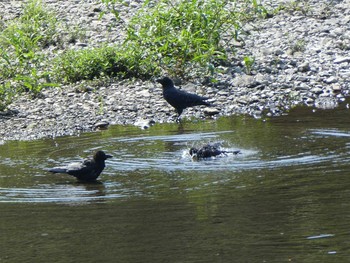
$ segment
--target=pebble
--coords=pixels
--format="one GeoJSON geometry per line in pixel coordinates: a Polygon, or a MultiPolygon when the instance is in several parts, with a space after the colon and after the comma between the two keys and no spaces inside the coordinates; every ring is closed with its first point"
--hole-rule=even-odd
{"type": "MultiPolygon", "coordinates": [[[[344,1],[338,5],[337,1],[319,0],[309,0],[306,12],[277,12],[273,17],[252,21],[243,27],[249,34],[240,35],[245,44],[235,45],[235,53],[229,54],[229,63],[221,68],[221,72],[214,76],[217,84],[197,79],[187,81],[177,76],[173,76],[176,84],[186,90],[210,97],[210,101],[215,107],[195,107],[184,110],[182,118],[195,116],[201,119],[205,114],[215,118],[225,115],[238,114],[249,114],[259,119],[266,113],[271,116],[281,114],[292,106],[303,104],[320,108],[333,108],[350,93],[350,77],[348,48],[350,44],[350,39],[346,34],[350,17],[350,2],[344,1]],[[243,61],[248,56],[254,59],[251,74],[247,74],[243,61]]],[[[0,116],[0,132],[1,142],[8,140],[24,140],[67,135],[73,135],[106,127],[112,124],[129,124],[148,129],[155,123],[174,122],[176,118],[175,110],[162,99],[161,87],[153,81],[136,80],[118,80],[104,83],[102,87],[86,85],[79,83],[61,87],[44,89],[40,98],[35,98],[25,95],[18,97],[0,116]]],[[[50,0],[43,0],[68,27],[78,28],[87,34],[73,44],[67,40],[63,45],[65,49],[80,49],[98,46],[103,42],[116,43],[123,41],[123,25],[117,23],[113,15],[107,13],[99,19],[99,13],[107,10],[100,0],[79,1],[75,0],[60,1],[50,0]]],[[[0,14],[4,22],[21,14],[21,1],[11,1],[11,5],[1,5],[0,14]]],[[[117,7],[123,20],[128,20],[142,5],[142,1],[129,0],[117,7]]],[[[262,0],[261,3],[269,10],[284,4],[284,0],[262,0]]],[[[49,47],[46,52],[53,52],[49,47]]]]}
{"type": "Polygon", "coordinates": [[[220,113],[220,110],[215,108],[206,107],[203,111],[205,115],[212,116],[216,115],[220,113]]]}
{"type": "Polygon", "coordinates": [[[149,128],[155,124],[156,122],[152,119],[139,119],[135,121],[134,125],[139,127],[144,130],[149,128]]]}
{"type": "Polygon", "coordinates": [[[345,62],[349,63],[350,61],[350,57],[338,57],[340,58],[336,58],[334,61],[335,64],[345,63],[345,62]]]}
{"type": "Polygon", "coordinates": [[[107,121],[100,121],[94,124],[94,128],[97,129],[103,130],[108,128],[109,124],[109,122],[107,121]]]}
{"type": "Polygon", "coordinates": [[[335,83],[337,82],[337,78],[333,76],[332,76],[328,78],[323,81],[328,84],[335,83]]]}

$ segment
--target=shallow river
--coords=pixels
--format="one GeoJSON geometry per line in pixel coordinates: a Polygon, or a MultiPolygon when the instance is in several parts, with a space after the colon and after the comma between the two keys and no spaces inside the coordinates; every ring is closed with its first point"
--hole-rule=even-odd
{"type": "Polygon", "coordinates": [[[350,262],[350,111],[345,103],[335,110],[313,110],[309,108],[294,109],[286,116],[259,120],[248,117],[236,116],[213,121],[185,122],[181,125],[175,124],[158,124],[147,130],[118,126],[99,132],[84,134],[79,137],[65,137],[29,142],[8,142],[0,146],[0,262],[313,262],[350,262]],[[102,149],[115,157],[106,161],[106,167],[99,179],[99,183],[89,184],[77,183],[75,179],[67,175],[55,175],[45,172],[46,168],[56,166],[61,162],[76,161],[91,155],[97,149],[102,149]],[[192,161],[188,153],[189,147],[202,145],[207,142],[221,142],[225,149],[241,150],[241,154],[224,156],[199,162],[192,161]]]}

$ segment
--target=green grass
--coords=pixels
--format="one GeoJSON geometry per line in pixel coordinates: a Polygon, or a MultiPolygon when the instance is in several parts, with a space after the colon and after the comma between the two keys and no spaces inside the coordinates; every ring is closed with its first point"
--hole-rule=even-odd
{"type": "Polygon", "coordinates": [[[92,80],[107,77],[112,77],[127,78],[132,77],[147,78],[151,77],[148,64],[146,69],[145,61],[138,57],[136,51],[132,54],[129,54],[130,50],[123,50],[122,47],[116,46],[113,47],[109,46],[101,46],[103,47],[78,50],[70,50],[59,56],[54,61],[54,78],[58,81],[65,83],[72,83],[84,80],[92,80]]]}
{"type": "MultiPolygon", "coordinates": [[[[148,1],[142,10],[131,20],[127,32],[128,36],[126,43],[130,43],[144,50],[145,57],[164,71],[172,75],[183,75],[196,65],[206,68],[211,64],[218,63],[222,60],[226,60],[226,55],[223,44],[220,41],[225,30],[235,30],[237,26],[235,15],[231,13],[224,2],[217,4],[216,1],[182,1],[176,5],[172,4],[173,1],[162,0],[154,7],[147,7],[148,1]]],[[[230,35],[236,35],[234,31],[230,35]]]]}
{"type": "Polygon", "coordinates": [[[194,0],[190,1],[182,0],[176,1],[166,0],[156,1],[146,1],[141,9],[131,20],[127,26],[127,38],[125,42],[126,46],[134,47],[138,50],[143,50],[143,56],[156,71],[167,74],[180,76],[185,78],[197,74],[214,74],[216,66],[226,63],[228,56],[227,51],[235,52],[230,44],[232,39],[238,40],[240,38],[242,21],[243,22],[262,10],[256,1],[240,1],[239,8],[236,1],[216,0],[194,0]]]}
{"type": "Polygon", "coordinates": [[[3,30],[0,36],[0,79],[2,79],[0,86],[0,110],[3,110],[10,101],[13,95],[22,91],[29,91],[36,95],[44,87],[55,84],[48,83],[49,72],[47,72],[44,65],[45,59],[40,50],[57,42],[57,21],[54,15],[43,8],[40,0],[34,0],[28,2],[23,9],[23,14],[18,18],[3,26],[3,30]]]}
{"type": "Polygon", "coordinates": [[[65,42],[72,43],[79,38],[83,38],[84,29],[70,28],[63,26],[54,13],[46,8],[41,0],[28,0],[23,6],[23,11],[21,16],[8,23],[1,21],[0,46],[0,110],[5,109],[14,94],[25,91],[29,92],[34,95],[38,94],[44,87],[55,86],[65,83],[74,83],[83,80],[92,80],[111,77],[148,79],[154,76],[166,74],[188,78],[205,75],[214,76],[218,66],[228,63],[228,57],[236,52],[231,45],[231,39],[239,40],[241,35],[241,28],[243,23],[258,16],[263,17],[267,15],[267,10],[255,0],[243,0],[239,1],[227,0],[174,0],[145,1],[137,13],[127,22],[121,20],[122,15],[118,6],[128,4],[123,0],[101,0],[107,11],[101,12],[101,17],[107,12],[114,14],[118,22],[122,23],[125,36],[124,42],[118,44],[104,43],[100,47],[84,49],[70,49],[64,50],[65,42]],[[65,51],[49,56],[45,50],[52,46],[65,51]]]}
{"type": "MultiPolygon", "coordinates": [[[[234,53],[231,43],[232,39],[239,40],[241,32],[241,26],[243,22],[259,15],[263,16],[267,14],[266,10],[254,0],[240,1],[239,6],[235,1],[215,0],[194,0],[190,1],[180,0],[176,2],[168,0],[145,1],[143,5],[127,24],[123,20],[126,37],[124,42],[117,46],[103,46],[98,48],[81,51],[69,51],[55,62],[57,75],[68,83],[86,79],[90,80],[104,76],[148,78],[152,76],[161,74],[176,75],[185,78],[201,75],[211,75],[215,74],[217,66],[227,63],[228,52],[234,53]]],[[[117,6],[124,4],[124,0],[101,0],[106,6],[108,10],[115,15],[118,21],[122,17],[117,6]]]]}
{"type": "Polygon", "coordinates": [[[246,56],[243,59],[244,67],[245,65],[245,70],[247,75],[251,75],[252,69],[253,66],[255,62],[255,58],[254,57],[246,56]]]}

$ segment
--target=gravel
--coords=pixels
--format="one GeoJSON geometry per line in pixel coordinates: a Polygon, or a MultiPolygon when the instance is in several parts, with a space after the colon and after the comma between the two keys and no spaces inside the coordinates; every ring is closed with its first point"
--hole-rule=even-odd
{"type": "MultiPolygon", "coordinates": [[[[211,108],[199,107],[185,109],[183,117],[214,118],[236,114],[246,114],[256,117],[279,115],[288,111],[291,107],[304,104],[324,109],[334,108],[349,95],[350,59],[349,55],[350,45],[350,2],[346,1],[300,1],[262,1],[269,10],[283,4],[286,8],[270,18],[257,20],[244,25],[244,29],[248,34],[242,35],[245,45],[237,49],[230,59],[230,66],[222,68],[216,77],[219,82],[211,84],[205,79],[197,79],[190,82],[180,82],[180,87],[185,90],[209,97],[215,106],[211,108]],[[243,59],[246,55],[255,59],[250,75],[246,74],[243,59]],[[293,8],[293,3],[298,3],[303,8],[293,8]]],[[[82,83],[56,88],[46,88],[38,98],[32,98],[27,95],[19,95],[5,112],[0,113],[0,137],[3,142],[7,140],[28,140],[67,135],[76,135],[83,132],[106,128],[108,125],[119,124],[125,125],[130,124],[146,128],[156,123],[175,122],[176,113],[161,96],[161,87],[153,81],[129,80],[115,80],[96,85],[82,83]]],[[[95,46],[103,42],[114,43],[123,39],[113,14],[106,14],[100,19],[100,12],[105,9],[98,0],[82,1],[71,0],[65,1],[45,0],[44,3],[58,14],[61,21],[84,30],[86,37],[75,43],[67,43],[65,47],[78,49],[95,46]]],[[[0,3],[2,20],[14,18],[20,14],[21,1],[11,1],[11,5],[0,3]]],[[[130,1],[122,7],[125,21],[140,7],[141,1],[130,1]]]]}

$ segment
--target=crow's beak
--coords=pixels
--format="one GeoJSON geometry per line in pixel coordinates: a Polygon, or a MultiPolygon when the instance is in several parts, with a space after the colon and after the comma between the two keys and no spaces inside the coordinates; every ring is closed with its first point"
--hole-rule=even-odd
{"type": "Polygon", "coordinates": [[[114,156],[110,155],[107,154],[105,155],[106,159],[111,158],[114,156]]]}

